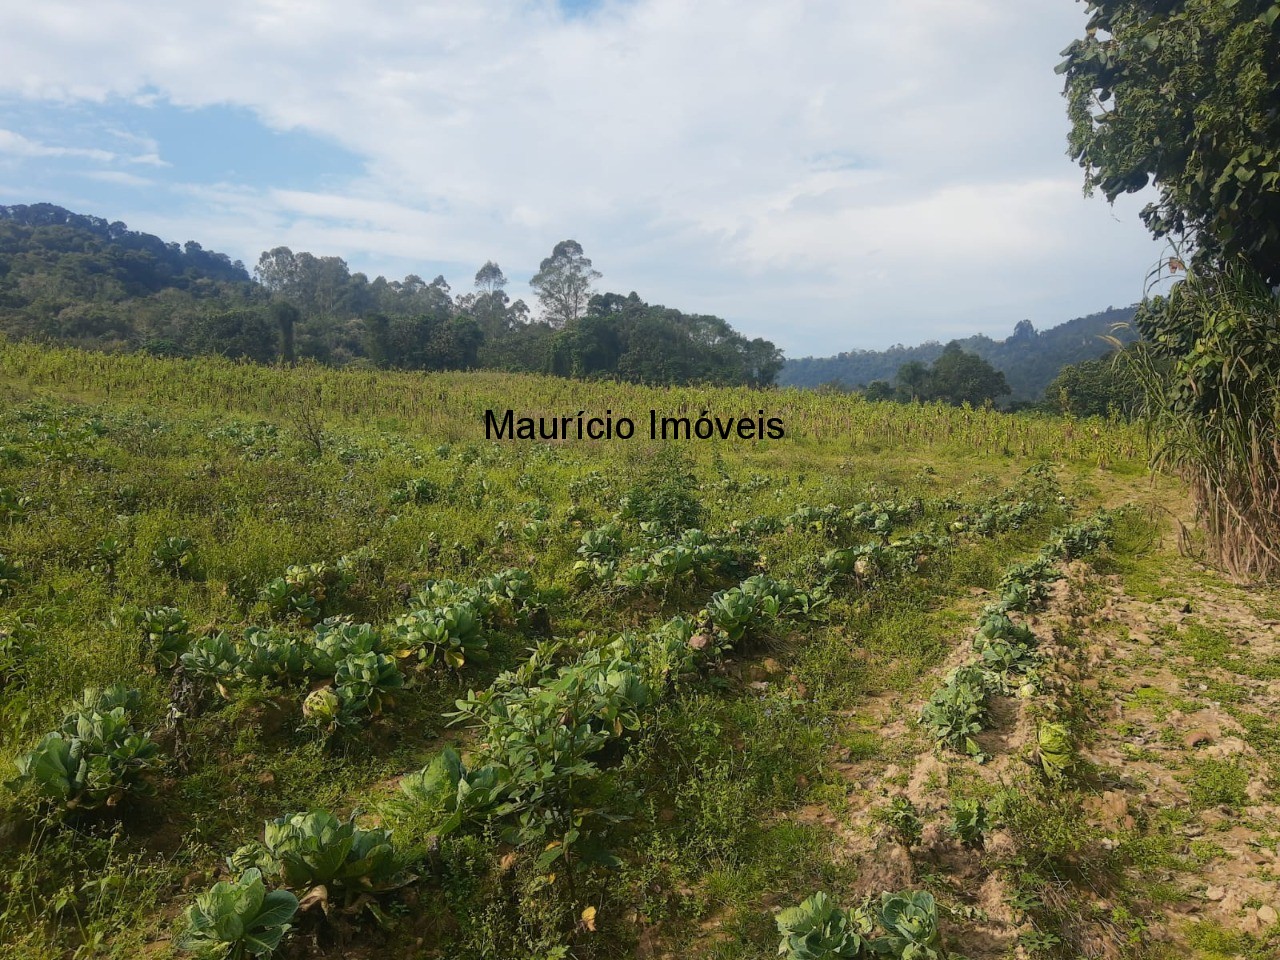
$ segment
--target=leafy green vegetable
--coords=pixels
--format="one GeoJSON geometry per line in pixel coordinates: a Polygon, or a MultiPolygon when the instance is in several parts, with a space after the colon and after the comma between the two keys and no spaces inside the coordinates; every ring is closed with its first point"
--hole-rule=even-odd
{"type": "Polygon", "coordinates": [[[1064,724],[1045,721],[1040,724],[1037,733],[1038,756],[1044,773],[1051,779],[1056,780],[1061,779],[1074,763],[1075,753],[1073,741],[1069,731],[1064,724]]]}
{"type": "Polygon", "coordinates": [[[298,900],[291,892],[279,890],[267,891],[258,869],[248,869],[235,881],[222,881],[197,896],[195,903],[186,910],[187,929],[177,939],[179,949],[213,960],[243,960],[248,957],[267,957],[273,953],[291,927],[290,921],[298,910],[298,900]]]}
{"type": "Polygon", "coordinates": [[[921,721],[940,744],[972,756],[980,762],[985,758],[973,736],[982,730],[987,713],[989,674],[978,666],[959,667],[950,675],[945,684],[935,692],[921,713],[921,721]]]}
{"type": "Polygon", "coordinates": [[[185,672],[190,676],[214,682],[222,694],[228,697],[227,685],[239,672],[243,656],[239,648],[224,631],[193,640],[187,651],[179,657],[185,672]]]}
{"type": "Polygon", "coordinates": [[[782,910],[776,917],[777,927],[782,939],[777,952],[789,960],[835,960],[860,957],[872,928],[866,913],[860,909],[842,910],[822,891],[803,901],[800,905],[782,910]]]}
{"type": "Polygon", "coordinates": [[[965,847],[982,847],[991,825],[987,808],[981,800],[975,798],[954,800],[951,805],[951,821],[948,825],[948,832],[959,839],[965,847]]]}
{"type": "Polygon", "coordinates": [[[327,811],[311,811],[282,817],[266,822],[263,840],[241,848],[229,861],[232,866],[251,865],[268,874],[278,874],[286,886],[305,891],[323,885],[327,891],[344,891],[351,900],[358,892],[376,892],[391,889],[402,884],[405,878],[388,830],[382,829],[365,830],[356,826],[354,816],[344,822],[327,811]]]}
{"type": "Polygon", "coordinates": [[[452,747],[447,747],[419,772],[405,776],[401,783],[401,797],[392,803],[392,808],[426,832],[441,836],[447,835],[466,823],[485,819],[503,799],[504,772],[498,768],[486,765],[471,771],[464,765],[459,754],[452,747]]]}
{"type": "Polygon", "coordinates": [[[155,767],[158,748],[147,736],[134,730],[132,715],[140,701],[139,692],[117,685],[103,689],[88,688],[80,702],[74,704],[59,729],[46,735],[33,750],[14,761],[19,773],[14,785],[30,784],[42,798],[55,802],[66,812],[115,807],[124,799],[147,794],[152,789],[144,776],[155,767]]]}
{"type": "Polygon", "coordinates": [[[926,892],[913,892],[896,894],[884,893],[875,909],[875,918],[885,933],[871,940],[869,946],[873,952],[907,960],[940,960],[946,955],[942,948],[936,903],[932,895],[926,892]]]}
{"type": "Polygon", "coordinates": [[[151,553],[151,564],[154,569],[165,572],[173,576],[188,579],[200,579],[201,575],[197,561],[195,543],[188,538],[179,536],[166,537],[151,553]]]}
{"type": "Polygon", "coordinates": [[[171,669],[177,665],[180,657],[187,649],[191,639],[190,625],[179,609],[173,607],[162,606],[144,609],[141,614],[140,623],[147,649],[151,659],[158,669],[171,669]]]}
{"type": "Polygon", "coordinates": [[[922,836],[922,823],[917,809],[910,799],[904,796],[898,796],[893,799],[888,806],[876,812],[876,817],[890,826],[901,842],[909,846],[918,843],[922,836]]]}

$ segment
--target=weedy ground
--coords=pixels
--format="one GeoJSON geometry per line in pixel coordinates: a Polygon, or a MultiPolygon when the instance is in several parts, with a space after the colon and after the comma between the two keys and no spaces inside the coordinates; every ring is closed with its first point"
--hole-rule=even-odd
{"type": "Polygon", "coordinates": [[[309,911],[280,949],[291,957],[772,957],[777,949],[776,912],[824,889],[846,904],[887,891],[927,889],[939,899],[946,944],[969,957],[1273,957],[1277,950],[1280,595],[1234,587],[1179,554],[1168,511],[1186,517],[1177,483],[1146,479],[1140,430],[1111,424],[862,403],[854,399],[722,390],[662,390],[487,375],[434,377],[180,362],[0,346],[0,753],[6,763],[30,750],[88,687],[124,682],[142,692],[140,719],[162,749],[152,794],[86,813],[57,811],[24,786],[0,794],[0,958],[172,956],[193,897],[229,872],[224,859],[281,815],[318,808],[392,827],[412,881],[376,897],[376,909],[336,918],[309,911]],[[666,684],[595,760],[590,806],[610,815],[595,837],[611,864],[545,865],[546,843],[521,842],[498,817],[444,834],[392,812],[400,781],[451,745],[469,757],[477,735],[447,715],[554,637],[566,665],[628,633],[646,638],[674,616],[699,617],[717,593],[758,572],[828,596],[820,612],[761,624],[666,684]],[[173,673],[156,662],[139,626],[142,610],[175,606],[200,638],[262,626],[301,639],[315,624],[262,592],[292,565],[335,562],[358,557],[345,593],[325,598],[323,612],[388,631],[428,581],[471,583],[515,567],[531,574],[539,616],[486,627],[487,660],[401,664],[408,685],[362,722],[326,734],[302,716],[308,681],[265,679],[200,689],[177,733],[171,707],[173,673]],[[985,763],[937,748],[915,718],[948,671],[971,658],[974,620],[1010,565],[1034,557],[1053,532],[1103,506],[1121,507],[1111,548],[1072,564],[1031,624],[1046,658],[1044,691],[1030,698],[996,697],[980,741],[985,763]],[[483,441],[482,410],[512,407],[551,414],[606,407],[642,419],[648,410],[783,415],[786,441],[526,445],[483,441]],[[746,561],[742,569],[619,584],[624,573],[695,526],[746,561]],[[1079,750],[1065,778],[1046,779],[1036,758],[1035,729],[1047,717],[1067,724],[1079,750]],[[621,569],[581,573],[583,535],[617,524],[621,569]],[[981,800],[993,818],[980,843],[965,843],[946,828],[963,800],[981,800]],[[825,556],[881,548],[894,565],[835,575],[825,556]],[[185,540],[186,563],[165,562],[171,537],[185,540]]]}

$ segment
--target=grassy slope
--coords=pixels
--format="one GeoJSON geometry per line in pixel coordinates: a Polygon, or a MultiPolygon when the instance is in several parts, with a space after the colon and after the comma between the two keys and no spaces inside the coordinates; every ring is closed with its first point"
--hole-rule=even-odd
{"type": "MultiPolygon", "coordinates": [[[[442,575],[468,581],[510,566],[527,567],[549,596],[553,629],[582,648],[702,606],[715,584],[674,596],[626,597],[574,584],[568,574],[581,533],[614,515],[621,496],[673,456],[675,444],[492,445],[481,441],[480,412],[487,407],[553,413],[609,408],[641,419],[650,410],[783,415],[788,440],[684,444],[712,533],[754,516],[784,516],[800,506],[919,495],[927,505],[918,527],[944,523],[1014,482],[1035,459],[1048,458],[1079,505],[1169,498],[1141,482],[1139,433],[1113,427],[746,391],[644,389],[483,375],[422,376],[274,370],[0,347],[0,483],[33,502],[0,530],[0,551],[24,566],[0,614],[36,623],[39,647],[0,694],[0,754],[26,750],[85,686],[129,679],[145,691],[148,718],[161,725],[167,681],[144,671],[130,609],[173,602],[198,626],[235,628],[273,620],[255,593],[290,563],[323,561],[366,547],[386,569],[362,579],[344,612],[382,624],[404,609],[400,587],[442,575]],[[190,582],[155,572],[150,550],[170,534],[194,540],[205,578],[190,582]],[[435,504],[395,504],[391,494],[407,480],[426,477],[443,493],[435,504]],[[123,544],[113,580],[92,569],[95,545],[112,535],[123,544]],[[508,540],[497,534],[504,520],[519,532],[508,540]]],[[[414,886],[389,900],[393,928],[304,926],[292,949],[312,955],[469,956],[554,955],[554,944],[572,943],[575,957],[675,951],[739,957],[771,955],[776,945],[769,908],[793,903],[819,887],[853,894],[869,882],[844,833],[880,789],[871,774],[851,787],[849,763],[897,764],[896,778],[929,747],[903,720],[931,690],[971,624],[974,590],[990,589],[1009,562],[1033,554],[1062,513],[1056,506],[1019,530],[988,538],[966,536],[918,573],[862,590],[839,588],[824,623],[798,624],[674,690],[656,706],[607,780],[630,817],[610,839],[624,862],[619,873],[590,873],[571,891],[481,834],[446,840],[414,886]],[[598,907],[595,932],[578,919],[585,904],[598,907]]],[[[492,661],[462,672],[431,671],[360,737],[331,749],[300,729],[297,691],[246,690],[193,723],[189,772],[166,769],[157,797],[122,819],[33,827],[26,796],[9,797],[7,877],[0,890],[0,957],[53,957],[100,942],[104,955],[168,954],[178,911],[211,880],[220,858],[257,832],[262,819],[309,807],[378,809],[399,775],[417,768],[439,748],[452,700],[522,659],[530,637],[496,635],[492,661]]],[[[810,583],[813,559],[834,544],[822,531],[789,528],[755,543],[769,573],[810,583]]],[[[953,934],[974,956],[961,914],[953,934]]],[[[1160,560],[1133,559],[1135,576],[1160,560]]]]}

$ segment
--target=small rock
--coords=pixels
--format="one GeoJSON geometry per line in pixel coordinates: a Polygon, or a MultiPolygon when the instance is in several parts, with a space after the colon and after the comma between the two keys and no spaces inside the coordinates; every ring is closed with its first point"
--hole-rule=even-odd
{"type": "Polygon", "coordinates": [[[1264,924],[1268,926],[1275,924],[1280,917],[1275,908],[1269,905],[1265,905],[1257,909],[1257,918],[1264,924]]]}
{"type": "Polygon", "coordinates": [[[1210,901],[1217,902],[1223,900],[1226,894],[1226,890],[1220,886],[1209,886],[1205,892],[1205,898],[1210,901]]]}

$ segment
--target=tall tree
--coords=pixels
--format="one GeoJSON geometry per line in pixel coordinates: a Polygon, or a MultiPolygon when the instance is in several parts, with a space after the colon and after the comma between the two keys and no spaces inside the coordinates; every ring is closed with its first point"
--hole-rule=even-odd
{"type": "Polygon", "coordinates": [[[509,299],[503,288],[508,281],[499,266],[493,261],[487,261],[476,273],[474,280],[477,293],[458,298],[457,304],[460,310],[474,317],[484,335],[490,338],[500,336],[510,328],[509,299]]]}
{"type": "Polygon", "coordinates": [[[1070,153],[1086,171],[1086,192],[1099,187],[1109,201],[1154,183],[1160,198],[1142,211],[1143,220],[1155,236],[1187,237],[1195,245],[1198,262],[1221,263],[1242,255],[1270,284],[1280,283],[1280,4],[1272,0],[1088,0],[1089,19],[1085,36],[1070,44],[1057,71],[1063,74],[1071,124],[1070,153]]]}
{"type": "Polygon", "coordinates": [[[295,339],[295,328],[300,319],[300,313],[296,306],[286,300],[277,300],[271,304],[270,312],[278,327],[280,339],[280,353],[282,362],[291,365],[296,362],[295,339]]]}
{"type": "Polygon", "coordinates": [[[990,403],[1011,392],[1004,374],[978,355],[963,351],[957,342],[953,341],[948,344],[943,353],[934,363],[931,372],[931,390],[934,398],[957,406],[966,403],[976,407],[990,403]]]}
{"type": "Polygon", "coordinates": [[[299,278],[299,270],[297,258],[289,247],[281,246],[262,253],[254,270],[254,274],[259,283],[271,293],[289,297],[295,294],[299,278]]]}
{"type": "Polygon", "coordinates": [[[477,272],[474,279],[476,288],[482,293],[491,295],[501,290],[507,283],[507,279],[498,264],[493,261],[487,261],[477,272]]]}
{"type": "Polygon", "coordinates": [[[538,273],[530,280],[530,285],[536,292],[543,309],[544,317],[553,327],[562,327],[584,315],[592,293],[592,283],[603,275],[594,269],[591,260],[584,255],[583,249],[577,241],[570,239],[556,244],[550,257],[542,260],[538,273]]]}

